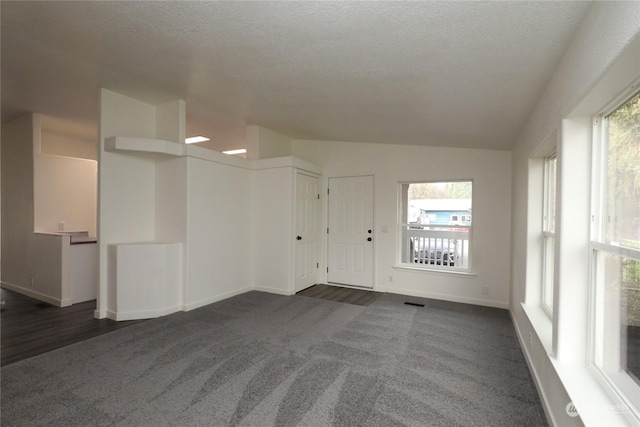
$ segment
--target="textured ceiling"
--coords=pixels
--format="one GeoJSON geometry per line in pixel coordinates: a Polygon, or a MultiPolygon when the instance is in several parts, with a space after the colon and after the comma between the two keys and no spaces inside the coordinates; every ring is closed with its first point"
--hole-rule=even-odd
{"type": "Polygon", "coordinates": [[[104,87],[154,104],[181,97],[187,101],[188,134],[204,134],[214,137],[208,147],[220,150],[243,145],[245,125],[252,124],[265,126],[293,138],[509,149],[521,131],[590,4],[586,2],[452,2],[10,2],[0,2],[2,47],[2,121],[32,110],[51,117],[45,124],[53,130],[95,140],[98,111],[98,88],[104,87]]]}

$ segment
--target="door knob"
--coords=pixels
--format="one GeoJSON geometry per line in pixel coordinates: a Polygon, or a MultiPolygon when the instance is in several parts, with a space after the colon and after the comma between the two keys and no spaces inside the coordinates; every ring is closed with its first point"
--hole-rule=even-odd
{"type": "Polygon", "coordinates": [[[366,239],[368,240],[366,241],[372,241],[372,238],[370,237],[366,239]]]}
{"type": "Polygon", "coordinates": [[[302,240],[302,237],[301,236],[297,236],[297,240],[302,240]]]}
{"type": "Polygon", "coordinates": [[[372,232],[371,228],[370,230],[369,228],[368,233],[371,234],[372,232]]]}

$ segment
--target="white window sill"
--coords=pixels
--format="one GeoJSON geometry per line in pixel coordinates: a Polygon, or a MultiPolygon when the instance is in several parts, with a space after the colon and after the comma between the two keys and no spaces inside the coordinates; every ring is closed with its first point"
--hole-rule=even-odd
{"type": "Polygon", "coordinates": [[[596,373],[587,366],[566,365],[551,357],[550,359],[557,373],[580,417],[585,426],[626,426],[637,425],[638,421],[627,407],[613,401],[596,378],[596,373]]]}
{"type": "Polygon", "coordinates": [[[523,303],[522,306],[525,312],[546,352],[550,357],[553,353],[552,346],[552,341],[553,325],[551,320],[544,310],[539,305],[528,305],[523,303]]]}
{"type": "Polygon", "coordinates": [[[577,409],[581,420],[585,426],[626,426],[633,425],[637,422],[629,412],[625,414],[626,407],[621,406],[612,400],[603,387],[597,377],[598,375],[595,371],[586,365],[569,365],[561,363],[552,355],[552,335],[553,325],[551,320],[540,306],[521,304],[524,310],[548,356],[559,378],[571,400],[566,404],[572,403],[577,409]]]}
{"type": "Polygon", "coordinates": [[[395,270],[404,270],[408,271],[443,275],[447,276],[466,277],[472,278],[478,276],[474,272],[458,270],[446,270],[426,268],[415,267],[405,264],[397,264],[392,266],[395,270]]]}

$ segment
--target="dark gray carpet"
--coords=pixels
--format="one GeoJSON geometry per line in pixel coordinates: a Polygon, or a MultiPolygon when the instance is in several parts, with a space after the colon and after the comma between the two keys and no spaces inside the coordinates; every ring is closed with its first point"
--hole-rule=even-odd
{"type": "Polygon", "coordinates": [[[147,321],[2,368],[2,426],[166,426],[272,426],[426,426],[538,426],[547,424],[506,310],[410,298],[426,307],[404,306],[407,297],[385,294],[366,307],[299,296],[286,297],[258,292],[251,292],[192,311],[147,321]]]}
{"type": "Polygon", "coordinates": [[[321,284],[317,284],[296,293],[299,295],[327,300],[364,306],[368,306],[380,296],[384,293],[378,292],[368,290],[349,288],[337,286],[321,284]]]}

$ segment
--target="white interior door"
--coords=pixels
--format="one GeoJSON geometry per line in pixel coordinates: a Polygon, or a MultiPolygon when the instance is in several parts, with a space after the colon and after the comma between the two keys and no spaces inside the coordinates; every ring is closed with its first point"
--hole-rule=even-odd
{"type": "Polygon", "coordinates": [[[329,219],[328,242],[328,282],[333,283],[372,288],[373,284],[373,184],[373,176],[329,178],[329,219]]]}
{"type": "Polygon", "coordinates": [[[319,178],[296,172],[295,189],[296,193],[295,200],[295,277],[294,283],[295,293],[317,283],[317,274],[319,266],[320,226],[319,218],[320,208],[319,198],[320,192],[319,178]]]}

